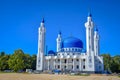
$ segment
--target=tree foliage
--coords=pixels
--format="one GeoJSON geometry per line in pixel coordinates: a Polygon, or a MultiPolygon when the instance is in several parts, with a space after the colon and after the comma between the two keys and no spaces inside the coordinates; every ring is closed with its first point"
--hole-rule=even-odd
{"type": "Polygon", "coordinates": [[[6,69],[9,69],[8,64],[9,55],[5,55],[4,51],[3,53],[2,51],[0,54],[0,71],[2,71],[6,69]]]}
{"type": "Polygon", "coordinates": [[[104,69],[110,72],[112,72],[115,73],[113,72],[120,73],[120,55],[113,56],[113,57],[109,54],[102,54],[104,62],[104,69]]]}
{"type": "Polygon", "coordinates": [[[117,55],[113,57],[112,58],[113,63],[112,61],[112,67],[111,68],[112,72],[115,72],[120,73],[120,55],[117,55]]]}
{"type": "Polygon", "coordinates": [[[32,55],[31,57],[32,61],[32,66],[31,66],[34,71],[36,68],[36,55],[32,55]]]}
{"type": "Polygon", "coordinates": [[[17,50],[16,49],[12,55],[5,54],[5,52],[1,52],[0,55],[0,70],[2,71],[10,69],[15,71],[16,72],[20,70],[24,70],[25,71],[27,69],[31,69],[35,70],[36,68],[36,55],[32,55],[32,56],[28,54],[26,54],[20,49],[17,50]]]}
{"type": "Polygon", "coordinates": [[[24,54],[22,50],[15,50],[13,55],[11,55],[9,60],[8,61],[9,68],[15,71],[16,72],[19,70],[21,70],[25,68],[24,61],[24,54]]]}

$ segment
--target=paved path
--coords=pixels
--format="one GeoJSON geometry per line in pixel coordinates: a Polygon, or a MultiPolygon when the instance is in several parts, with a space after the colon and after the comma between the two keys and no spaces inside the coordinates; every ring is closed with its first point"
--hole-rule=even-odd
{"type": "Polygon", "coordinates": [[[29,74],[15,73],[0,73],[0,80],[120,80],[120,78],[119,78],[115,76],[95,76],[97,75],[89,76],[75,76],[65,75],[61,75],[47,74],[29,74]]]}

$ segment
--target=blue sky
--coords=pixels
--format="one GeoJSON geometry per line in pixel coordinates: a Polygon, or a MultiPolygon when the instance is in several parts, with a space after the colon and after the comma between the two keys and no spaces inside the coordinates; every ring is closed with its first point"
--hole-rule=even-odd
{"type": "Polygon", "coordinates": [[[120,9],[119,5],[120,1],[118,0],[1,0],[0,3],[0,52],[4,51],[9,54],[14,52],[14,50],[18,49],[22,49],[25,53],[34,54],[38,53],[37,52],[38,34],[38,28],[42,19],[43,15],[45,19],[46,35],[46,44],[48,45],[48,49],[51,50],[51,49],[55,51],[56,49],[56,40],[59,30],[61,30],[63,39],[64,38],[69,37],[71,34],[76,37],[81,39],[83,41],[84,45],[84,49],[86,48],[85,39],[85,29],[84,24],[86,21],[89,10],[90,9],[92,10],[91,11],[94,23],[96,24],[99,30],[100,38],[100,52],[103,53],[109,53],[112,55],[116,55],[120,53],[120,36],[119,38],[120,30],[120,9]]]}

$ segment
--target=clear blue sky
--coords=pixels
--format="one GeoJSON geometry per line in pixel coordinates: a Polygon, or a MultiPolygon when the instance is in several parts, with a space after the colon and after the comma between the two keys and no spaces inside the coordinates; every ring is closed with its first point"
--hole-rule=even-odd
{"type": "Polygon", "coordinates": [[[91,9],[93,20],[98,27],[99,28],[100,40],[100,52],[103,53],[109,53],[112,55],[116,55],[120,53],[120,4],[120,0],[1,0],[0,3],[0,52],[4,51],[9,54],[9,53],[13,53],[15,49],[21,49],[26,53],[32,54],[36,54],[37,53],[38,33],[38,28],[40,24],[42,18],[44,15],[45,20],[46,34],[46,43],[48,46],[49,51],[51,49],[56,50],[56,38],[59,30],[63,31],[62,32],[62,37],[65,38],[70,36],[71,34],[76,37],[80,38],[83,42],[84,44],[84,48],[86,48],[85,41],[85,29],[84,24],[86,21],[88,13],[89,8],[91,8],[91,9]]]}

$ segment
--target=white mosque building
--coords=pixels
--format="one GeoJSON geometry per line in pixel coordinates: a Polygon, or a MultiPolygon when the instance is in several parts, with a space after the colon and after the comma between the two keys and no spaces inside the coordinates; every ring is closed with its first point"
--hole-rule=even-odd
{"type": "Polygon", "coordinates": [[[44,24],[44,18],[40,25],[38,32],[38,50],[37,57],[36,70],[43,71],[47,70],[50,71],[54,70],[69,71],[80,72],[99,73],[104,71],[104,67],[103,58],[100,54],[99,48],[100,50],[99,40],[100,38],[98,32],[98,28],[94,29],[94,24],[92,20],[92,16],[90,13],[87,18],[87,22],[85,23],[86,33],[86,51],[83,52],[83,42],[79,39],[75,37],[71,37],[73,36],[63,39],[62,40],[62,35],[63,34],[59,33],[57,38],[56,41],[56,46],[57,50],[55,54],[48,54],[46,57],[45,52],[45,40],[46,34],[45,36],[46,30],[44,24]]]}

